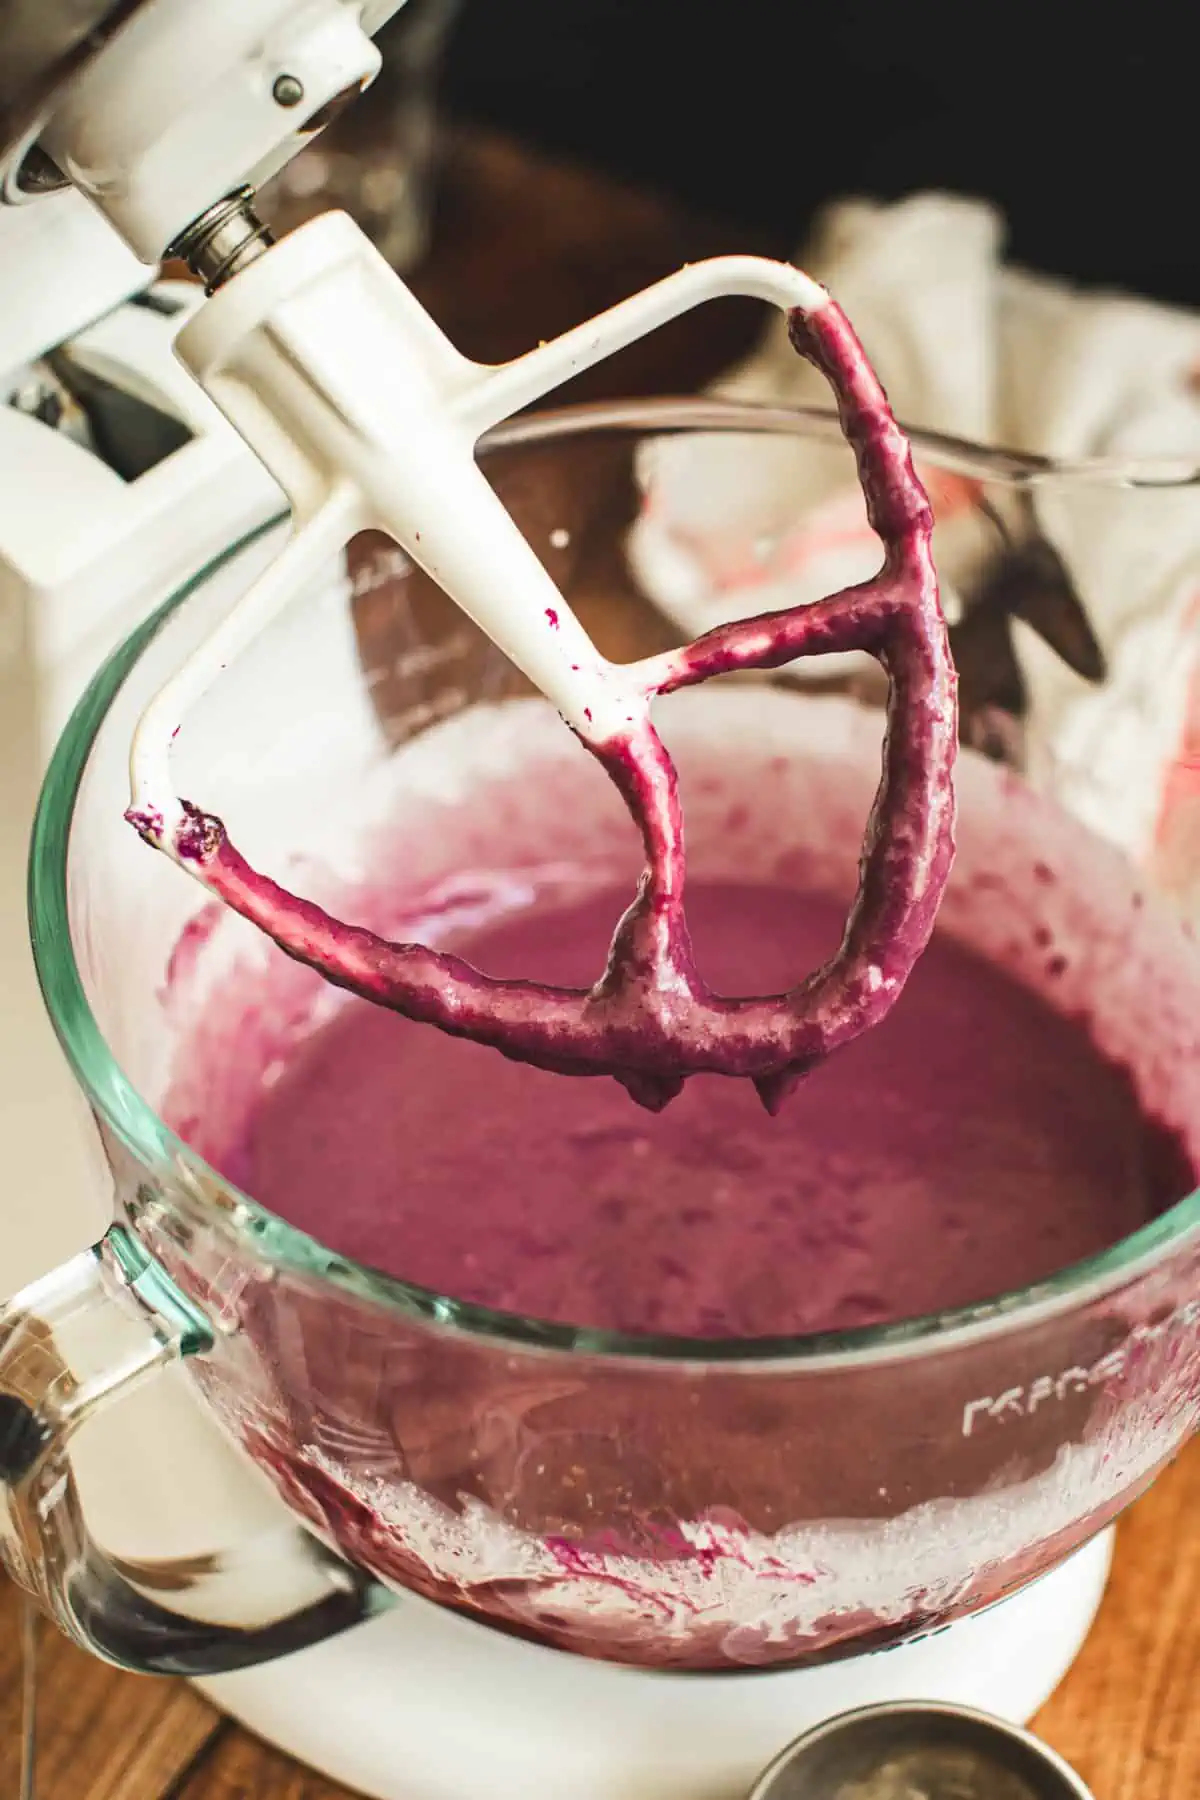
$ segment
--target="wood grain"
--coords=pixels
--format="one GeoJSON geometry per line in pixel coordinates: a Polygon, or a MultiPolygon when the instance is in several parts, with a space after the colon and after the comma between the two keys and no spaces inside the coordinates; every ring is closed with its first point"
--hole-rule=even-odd
{"type": "Polygon", "coordinates": [[[245,1731],[231,1730],[217,1739],[202,1762],[171,1795],[171,1800],[258,1800],[354,1800],[351,1791],[331,1783],[250,1737],[245,1731]]]}
{"type": "MultiPolygon", "coordinates": [[[[733,234],[577,170],[547,166],[495,138],[454,138],[443,180],[437,248],[413,284],[464,352],[486,360],[506,357],[563,329],[682,262],[722,249],[783,253],[788,247],[733,234]]],[[[1200,1788],[1200,1537],[1200,1444],[1194,1444],[1120,1525],[1114,1575],[1097,1625],[1074,1670],[1034,1726],[1079,1769],[1099,1800],[1197,1800],[1200,1788]]],[[[38,1800],[347,1800],[346,1793],[251,1739],[178,1684],[140,1679],[107,1669],[64,1642],[47,1625],[40,1634],[38,1800]]],[[[733,301],[698,313],[583,378],[573,396],[690,391],[748,348],[762,315],[754,307],[733,301]]],[[[16,1593],[0,1582],[0,1800],[16,1792],[20,1729],[20,1612],[16,1593]]]]}
{"type": "Polygon", "coordinates": [[[1195,1440],[1119,1525],[1113,1573],[1097,1624],[1068,1678],[1034,1722],[1034,1729],[1074,1764],[1100,1800],[1194,1800],[1200,1793],[1200,1536],[1200,1443],[1195,1440]]]}
{"type": "MultiPolygon", "coordinates": [[[[37,1678],[38,1753],[37,1762],[37,1800],[158,1800],[171,1793],[222,1722],[209,1705],[181,1684],[125,1674],[107,1667],[63,1639],[48,1623],[41,1621],[38,1635],[37,1678]]],[[[7,1800],[17,1793],[21,1740],[22,1690],[21,1598],[9,1583],[0,1580],[0,1794],[7,1800]]]]}

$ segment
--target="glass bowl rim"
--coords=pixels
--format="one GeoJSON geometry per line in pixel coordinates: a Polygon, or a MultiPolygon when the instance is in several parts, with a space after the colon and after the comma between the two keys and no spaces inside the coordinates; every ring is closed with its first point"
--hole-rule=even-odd
{"type": "MultiPolygon", "coordinates": [[[[145,1168],[185,1168],[195,1191],[220,1190],[226,1203],[207,1222],[233,1231],[253,1253],[304,1279],[320,1278],[351,1296],[431,1326],[529,1349],[654,1363],[828,1367],[919,1355],[1068,1311],[1132,1281],[1200,1233],[1200,1188],[1113,1246],[1030,1286],[981,1302],[889,1324],[799,1336],[706,1339],[606,1331],[542,1321],[457,1300],[337,1256],[226,1181],[169,1129],[121,1070],[88,1003],[70,932],[68,874],[74,808],[93,745],[124,682],[165,621],[219,569],[286,520],[283,509],[226,546],[160,604],[106,659],[80,698],[55,748],[41,790],[30,841],[28,907],[34,960],[46,1008],[73,1074],[95,1115],[145,1168]]],[[[633,435],[717,431],[843,438],[834,409],[766,407],[731,401],[684,397],[593,403],[525,415],[495,428],[480,442],[482,454],[605,431],[633,435]]],[[[1180,460],[1094,459],[1070,464],[1001,450],[926,431],[908,432],[915,453],[953,471],[1015,488],[1065,485],[1153,488],[1200,485],[1200,469],[1180,460]]]]}

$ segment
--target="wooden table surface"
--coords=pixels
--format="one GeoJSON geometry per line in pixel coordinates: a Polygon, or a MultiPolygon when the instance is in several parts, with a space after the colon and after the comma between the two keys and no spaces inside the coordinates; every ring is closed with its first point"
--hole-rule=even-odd
{"type": "MultiPolygon", "coordinates": [[[[548,337],[687,260],[720,250],[786,253],[789,247],[733,232],[571,170],[543,165],[503,142],[464,135],[453,142],[444,171],[437,242],[414,285],[463,351],[480,358],[501,359],[548,337]]],[[[1200,1443],[1194,1445],[1120,1523],[1114,1572],[1098,1624],[1073,1671],[1034,1725],[1077,1768],[1100,1800],[1196,1800],[1200,1793],[1200,1443]]],[[[43,1624],[38,1635],[39,1800],[342,1800],[343,1791],[265,1748],[180,1684],[118,1674],[74,1649],[43,1624]]],[[[574,394],[688,392],[748,346],[762,315],[751,305],[728,301],[704,310],[581,380],[574,394]]],[[[13,1589],[0,1582],[0,1800],[16,1793],[21,1714],[21,1605],[13,1589]]]]}

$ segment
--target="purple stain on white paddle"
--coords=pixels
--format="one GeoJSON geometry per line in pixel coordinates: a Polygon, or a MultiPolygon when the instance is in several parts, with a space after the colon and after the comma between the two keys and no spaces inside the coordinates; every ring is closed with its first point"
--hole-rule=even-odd
{"type": "MultiPolygon", "coordinates": [[[[711,992],[694,963],[684,907],[684,834],[675,768],[648,716],[588,748],[618,787],[642,836],[646,862],[635,899],[616,927],[605,971],[589,990],[489,978],[458,957],[414,943],[395,943],[338,920],[253,868],[232,844],[221,821],[188,802],[173,846],[215,895],[337,986],[446,1032],[491,1045],[510,1058],[563,1074],[613,1076],[645,1108],[661,1111],[694,1073],[709,1072],[752,1080],[768,1111],[775,1112],[793,1086],[821,1060],[887,1015],[929,938],[953,858],[953,769],[957,738],[956,682],[931,554],[932,512],[887,399],[842,311],[832,302],[811,315],[788,315],[793,347],[824,373],[836,397],[843,432],[853,450],[870,522],[884,549],[878,576],[813,604],[728,624],[651,664],[651,695],[666,694],[728,672],[778,668],[799,658],[856,650],[874,655],[889,677],[882,777],[865,831],[859,886],[841,946],[829,962],[783,994],[729,999],[711,992]]],[[[130,821],[148,838],[147,820],[130,814],[130,821]]]]}

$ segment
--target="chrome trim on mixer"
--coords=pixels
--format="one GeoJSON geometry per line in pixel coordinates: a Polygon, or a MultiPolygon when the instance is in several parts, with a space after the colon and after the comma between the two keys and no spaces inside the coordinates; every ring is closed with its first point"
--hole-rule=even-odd
{"type": "Polygon", "coordinates": [[[211,295],[227,281],[263,254],[275,241],[270,229],[259,220],[253,208],[254,190],[242,186],[203,211],[168,248],[167,256],[183,259],[190,269],[205,285],[206,294],[211,295]]]}

